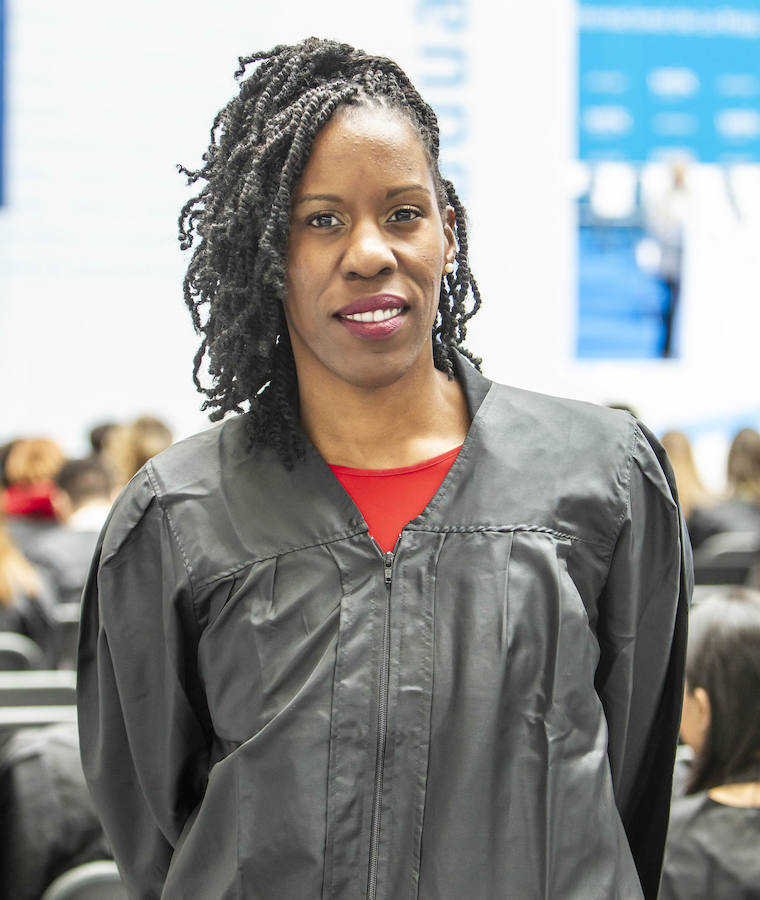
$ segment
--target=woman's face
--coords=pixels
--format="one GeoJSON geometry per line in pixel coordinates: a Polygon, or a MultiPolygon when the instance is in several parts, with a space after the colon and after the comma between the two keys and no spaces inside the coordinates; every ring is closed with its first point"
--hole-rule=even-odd
{"type": "Polygon", "coordinates": [[[455,258],[454,211],[449,207],[442,218],[426,154],[414,127],[400,114],[380,107],[343,107],[317,135],[309,159],[294,193],[290,223],[285,310],[300,385],[323,391],[346,383],[366,390],[394,384],[410,372],[433,365],[431,331],[436,316],[444,265],[455,258]]]}

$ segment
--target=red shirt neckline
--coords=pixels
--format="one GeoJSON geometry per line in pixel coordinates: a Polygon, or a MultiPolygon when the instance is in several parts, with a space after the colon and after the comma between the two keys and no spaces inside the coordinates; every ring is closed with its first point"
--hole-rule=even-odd
{"type": "Polygon", "coordinates": [[[356,468],[330,464],[330,469],[337,474],[361,477],[384,477],[416,473],[440,464],[457,456],[461,449],[462,444],[439,455],[408,466],[392,468],[372,469],[356,468]]]}
{"type": "Polygon", "coordinates": [[[330,465],[331,470],[352,499],[367,523],[370,534],[383,552],[392,551],[402,528],[421,513],[440,487],[461,448],[457,447],[435,457],[407,466],[383,469],[363,469],[334,465],[330,465]]]}

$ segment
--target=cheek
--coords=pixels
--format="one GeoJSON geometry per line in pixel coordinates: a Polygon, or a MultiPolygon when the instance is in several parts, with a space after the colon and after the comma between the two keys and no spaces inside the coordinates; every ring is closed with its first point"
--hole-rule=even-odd
{"type": "Polygon", "coordinates": [[[314,306],[319,292],[318,287],[320,280],[318,272],[313,266],[307,265],[300,259],[288,266],[286,274],[284,305],[286,314],[297,317],[307,315],[310,308],[314,306]]]}
{"type": "Polygon", "coordinates": [[[704,740],[704,731],[701,718],[696,701],[687,691],[684,695],[680,728],[680,735],[682,740],[696,752],[698,752],[702,745],[704,740]]]}

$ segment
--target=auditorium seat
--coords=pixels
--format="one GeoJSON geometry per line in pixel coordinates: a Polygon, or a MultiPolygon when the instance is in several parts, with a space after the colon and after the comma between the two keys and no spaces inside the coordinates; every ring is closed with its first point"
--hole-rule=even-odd
{"type": "Polygon", "coordinates": [[[126,890],[122,883],[115,862],[104,860],[82,864],[60,875],[45,891],[40,900],[129,900],[126,890]]]}
{"type": "Polygon", "coordinates": [[[760,551],[760,535],[754,532],[722,532],[706,538],[694,551],[694,567],[695,583],[699,585],[713,584],[718,585],[742,585],[747,583],[753,565],[760,551]]]}
{"type": "Polygon", "coordinates": [[[37,643],[24,635],[8,631],[0,631],[0,671],[45,669],[46,665],[44,653],[37,643]]]}

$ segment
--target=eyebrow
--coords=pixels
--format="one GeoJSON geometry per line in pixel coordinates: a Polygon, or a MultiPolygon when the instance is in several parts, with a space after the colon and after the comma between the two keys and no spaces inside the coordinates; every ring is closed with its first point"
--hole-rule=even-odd
{"type": "MultiPolygon", "coordinates": [[[[317,201],[339,204],[344,200],[341,196],[333,194],[305,194],[296,200],[295,206],[303,203],[317,201]]],[[[386,194],[386,199],[390,199],[401,194],[414,191],[428,193],[430,192],[424,185],[417,183],[410,183],[390,189],[386,194]]]]}

